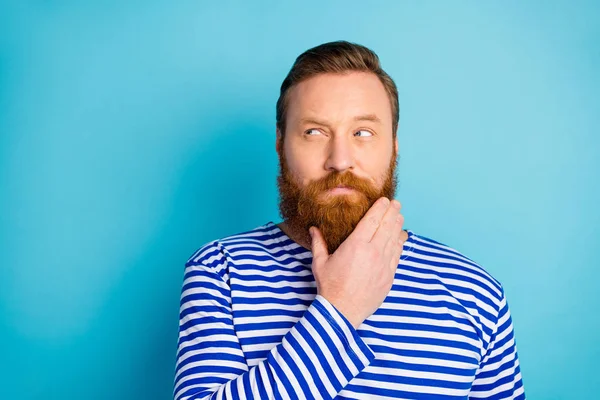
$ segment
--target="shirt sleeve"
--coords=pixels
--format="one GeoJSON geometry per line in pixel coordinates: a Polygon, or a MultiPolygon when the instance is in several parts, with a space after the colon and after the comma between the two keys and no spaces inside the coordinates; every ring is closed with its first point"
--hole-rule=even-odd
{"type": "Polygon", "coordinates": [[[469,399],[525,399],[525,397],[512,321],[507,301],[503,289],[495,330],[492,336],[486,353],[482,359],[469,395],[469,399]]]}
{"type": "Polygon", "coordinates": [[[174,388],[175,400],[204,399],[277,399],[281,398],[300,399],[332,399],[358,374],[371,363],[375,355],[344,316],[322,296],[318,295],[302,317],[270,352],[265,360],[252,367],[248,366],[233,325],[230,289],[222,275],[211,266],[196,263],[186,265],[180,305],[180,324],[174,388]]]}

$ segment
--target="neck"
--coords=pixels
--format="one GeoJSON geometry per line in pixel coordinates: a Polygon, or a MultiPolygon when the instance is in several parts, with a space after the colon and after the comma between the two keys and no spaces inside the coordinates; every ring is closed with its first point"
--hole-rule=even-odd
{"type": "Polygon", "coordinates": [[[299,229],[295,229],[289,224],[285,220],[277,225],[283,232],[295,242],[308,250],[312,250],[311,239],[309,233],[299,229]]]}

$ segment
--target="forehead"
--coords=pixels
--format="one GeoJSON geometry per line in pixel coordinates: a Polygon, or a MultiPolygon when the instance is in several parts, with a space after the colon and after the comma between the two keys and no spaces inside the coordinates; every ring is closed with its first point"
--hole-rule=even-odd
{"type": "Polygon", "coordinates": [[[392,114],[390,101],[384,86],[375,74],[368,72],[352,72],[341,74],[326,73],[317,75],[299,83],[290,90],[288,100],[287,121],[292,124],[307,116],[324,118],[336,122],[342,122],[360,115],[371,114],[375,115],[387,126],[391,126],[392,114]]]}

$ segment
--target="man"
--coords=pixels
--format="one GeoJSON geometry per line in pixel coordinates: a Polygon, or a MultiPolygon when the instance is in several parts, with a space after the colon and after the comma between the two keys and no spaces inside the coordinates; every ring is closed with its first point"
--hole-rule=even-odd
{"type": "Polygon", "coordinates": [[[510,314],[502,286],[473,261],[453,249],[404,228],[399,204],[394,198],[396,182],[395,171],[398,146],[396,135],[399,116],[397,89],[392,79],[381,69],[377,55],[365,47],[342,41],[323,44],[300,54],[282,85],[277,107],[277,130],[276,147],[280,162],[279,180],[281,224],[267,223],[252,230],[205,244],[187,261],[181,300],[179,341],[174,393],[176,399],[463,399],[472,398],[525,399],[510,314]]]}

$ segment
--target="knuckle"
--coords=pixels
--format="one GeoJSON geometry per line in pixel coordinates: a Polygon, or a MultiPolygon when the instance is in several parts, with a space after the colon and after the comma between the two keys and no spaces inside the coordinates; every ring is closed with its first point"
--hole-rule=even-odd
{"type": "Polygon", "coordinates": [[[379,223],[376,217],[371,215],[372,216],[369,216],[367,220],[370,225],[374,227],[380,226],[379,225],[379,223]]]}
{"type": "Polygon", "coordinates": [[[370,250],[370,258],[375,259],[373,260],[378,260],[380,259],[382,255],[382,251],[378,248],[374,247],[371,247],[370,250]]]}
{"type": "Polygon", "coordinates": [[[386,229],[389,224],[387,220],[385,219],[383,220],[382,220],[379,226],[379,229],[386,229]]]}

